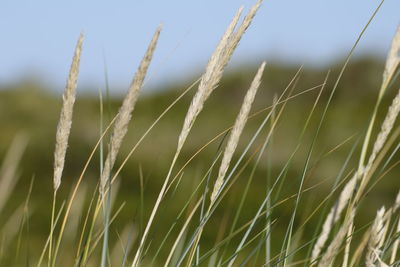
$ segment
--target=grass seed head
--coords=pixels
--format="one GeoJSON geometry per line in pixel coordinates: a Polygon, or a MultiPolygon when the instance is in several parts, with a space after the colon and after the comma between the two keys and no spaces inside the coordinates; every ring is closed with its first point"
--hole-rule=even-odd
{"type": "Polygon", "coordinates": [[[56,142],[54,156],[54,177],[53,179],[54,191],[57,191],[61,183],[61,178],[64,167],[65,157],[68,144],[68,140],[72,123],[73,108],[76,96],[76,90],[79,70],[79,66],[82,48],[83,40],[83,34],[81,34],[79,38],[77,43],[68,78],[66,86],[64,91],[63,98],[63,102],[60,117],[57,128],[56,137],[56,142]]]}

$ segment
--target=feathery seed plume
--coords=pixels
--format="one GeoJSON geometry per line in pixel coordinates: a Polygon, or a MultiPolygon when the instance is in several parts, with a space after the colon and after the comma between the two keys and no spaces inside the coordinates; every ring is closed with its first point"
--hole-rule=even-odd
{"type": "Polygon", "coordinates": [[[400,111],[400,88],[397,94],[393,100],[391,105],[389,108],[386,116],[383,123],[382,122],[381,130],[378,135],[374,144],[372,152],[370,156],[367,164],[364,171],[364,175],[368,173],[378,154],[381,150],[385,143],[390,133],[393,128],[395,122],[400,111]]]}
{"type": "Polygon", "coordinates": [[[111,136],[109,151],[104,166],[100,181],[100,193],[103,194],[112,169],[116,159],[117,154],[124,138],[128,130],[128,125],[131,118],[134,107],[139,95],[140,90],[142,86],[156,46],[161,30],[161,26],[159,26],[154,34],[143,59],[142,60],[138,69],[130,86],[117,115],[111,136]]]}
{"type": "Polygon", "coordinates": [[[322,231],[315,244],[312,251],[311,262],[316,263],[315,261],[318,257],[327,240],[332,229],[334,224],[339,220],[342,213],[347,204],[351,198],[357,182],[357,178],[358,174],[356,173],[345,186],[340,194],[340,195],[335,206],[332,207],[330,211],[323,224],[322,231]]]}
{"type": "MultiPolygon", "coordinates": [[[[361,173],[356,173],[354,177],[348,182],[343,190],[340,195],[338,200],[337,207],[332,207],[330,212],[324,222],[322,231],[313,249],[312,254],[312,262],[316,259],[321,251],[327,239],[332,228],[334,223],[336,223],[345,207],[353,195],[354,190],[358,180],[366,176],[369,172],[377,156],[381,150],[385,143],[392,129],[395,122],[400,111],[400,89],[398,93],[393,100],[391,105],[388,110],[387,114],[382,125],[381,130],[377,137],[367,164],[363,169],[361,173]]],[[[368,181],[362,181],[364,184],[368,181]]]]}
{"type": "MultiPolygon", "coordinates": [[[[392,247],[392,251],[390,259],[390,263],[391,265],[395,262],[400,240],[398,237],[394,242],[392,247]]],[[[393,213],[397,211],[400,207],[400,191],[397,195],[395,202],[395,203],[392,208],[392,211],[393,213]]],[[[400,232],[400,218],[398,218],[396,233],[399,234],[400,232]]]]}
{"type": "Polygon", "coordinates": [[[384,227],[385,226],[384,219],[385,209],[383,206],[377,213],[376,217],[372,226],[371,232],[370,233],[370,237],[368,245],[368,250],[366,254],[366,266],[368,267],[372,267],[376,266],[376,261],[378,261],[378,258],[380,254],[380,245],[382,241],[384,238],[384,232],[385,234],[384,227]]]}
{"type": "Polygon", "coordinates": [[[196,93],[192,100],[186,116],[184,122],[178,141],[177,152],[181,150],[192,127],[196,118],[201,111],[205,102],[221,80],[223,72],[231,57],[234,51],[246,30],[249,26],[255,14],[263,0],[259,0],[255,6],[251,9],[236,32],[233,32],[237,24],[243,9],[242,6],[238,11],[221,39],[216,49],[208,62],[205,73],[203,75],[196,93]]]}
{"type": "Polygon", "coordinates": [[[391,47],[388,54],[386,62],[385,69],[383,75],[383,84],[387,84],[393,77],[396,73],[396,71],[398,68],[400,64],[400,26],[398,26],[397,30],[394,37],[392,41],[391,47]]]}
{"type": "Polygon", "coordinates": [[[335,236],[335,237],[331,243],[322,257],[319,263],[318,267],[323,267],[332,266],[332,264],[334,260],[337,255],[342,242],[346,236],[348,231],[348,229],[352,224],[353,226],[354,214],[355,216],[354,209],[349,216],[350,216],[348,220],[345,220],[343,227],[341,227],[339,231],[335,236]]]}
{"type": "MultiPolygon", "coordinates": [[[[338,219],[342,211],[341,207],[345,207],[352,196],[358,180],[362,179],[361,184],[364,185],[368,182],[365,177],[368,175],[377,156],[383,147],[391,131],[400,111],[400,90],[394,99],[381,126],[381,130],[377,137],[366,166],[361,169],[348,183],[339,198],[337,209],[333,206],[324,223],[322,232],[313,248],[312,257],[312,261],[315,261],[324,245],[328,237],[333,225],[338,219]],[[335,218],[333,218],[335,212],[336,214],[335,218]]],[[[400,64],[400,25],[393,39],[390,51],[389,51],[383,76],[383,82],[384,88],[380,93],[381,96],[384,92],[385,88],[395,74],[400,64]]]]}
{"type": "Polygon", "coordinates": [[[213,191],[211,195],[211,203],[214,202],[223,184],[225,176],[231,160],[238,144],[239,139],[246,123],[253,102],[258,89],[261,83],[262,76],[266,63],[264,61],[258,70],[256,75],[245,97],[240,111],[237,117],[228,141],[225,149],[218,176],[214,186],[213,191]]]}
{"type": "Polygon", "coordinates": [[[56,143],[54,155],[54,176],[53,181],[54,191],[57,191],[61,183],[61,178],[64,166],[66,152],[68,144],[68,140],[72,123],[73,108],[76,96],[76,89],[79,70],[79,66],[82,47],[83,39],[83,34],[81,33],[77,43],[66,86],[63,95],[63,102],[60,117],[57,128],[56,137],[56,143]]]}
{"type": "MultiPolygon", "coordinates": [[[[396,261],[396,257],[399,246],[400,241],[398,237],[394,242],[393,244],[391,256],[390,261],[390,263],[393,267],[394,262],[396,261]]],[[[398,218],[397,226],[396,230],[396,234],[400,234],[400,218],[398,218]]]]}
{"type": "MultiPolygon", "coordinates": [[[[172,171],[174,165],[190,132],[191,129],[198,115],[201,111],[205,102],[217,86],[221,79],[225,67],[229,61],[230,56],[225,56],[233,35],[234,30],[236,26],[242,11],[241,7],[230,24],[209,61],[204,74],[202,75],[198,89],[195,94],[189,107],[185,117],[181,132],[178,138],[178,143],[174,158],[162,187],[152,211],[141,240],[133,261],[131,266],[138,266],[139,259],[150,228],[153,222],[155,214],[158,209],[163,196],[164,196],[172,171]]],[[[244,32],[236,37],[239,41],[244,32]]],[[[259,0],[260,4],[263,0],[259,0]]]]}
{"type": "Polygon", "coordinates": [[[183,146],[196,118],[201,111],[205,102],[212,92],[217,86],[222,76],[224,68],[223,68],[226,63],[222,65],[223,54],[224,54],[229,43],[232,35],[237,24],[243,9],[243,7],[241,7],[236,14],[224,34],[211,57],[207,65],[205,72],[202,76],[198,89],[195,94],[190,105],[187,113],[185,117],[184,123],[179,137],[177,151],[180,151],[183,146]]]}
{"type": "Polygon", "coordinates": [[[229,59],[238,45],[240,41],[241,37],[244,33],[249,27],[257,12],[262,3],[262,0],[259,0],[249,11],[247,15],[245,17],[242,23],[239,27],[237,31],[232,36],[229,45],[225,54],[225,57],[229,59]]]}

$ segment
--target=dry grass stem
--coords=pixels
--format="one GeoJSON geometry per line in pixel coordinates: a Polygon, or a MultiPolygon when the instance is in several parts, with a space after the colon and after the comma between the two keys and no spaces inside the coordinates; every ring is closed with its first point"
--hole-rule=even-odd
{"type": "Polygon", "coordinates": [[[357,172],[345,186],[340,195],[337,201],[335,206],[332,207],[330,211],[323,224],[322,231],[317,240],[312,251],[311,262],[315,262],[329,237],[329,235],[332,229],[334,224],[339,220],[344,209],[347,205],[351,198],[355,189],[357,181],[357,172]]]}
{"type": "Polygon", "coordinates": [[[115,122],[111,136],[109,147],[109,151],[105,162],[103,171],[101,175],[100,184],[99,188],[102,195],[105,191],[105,188],[115,162],[117,154],[124,138],[128,130],[128,126],[131,118],[133,110],[139,95],[140,90],[142,86],[156,46],[161,30],[161,26],[159,26],[153,36],[151,41],[137,71],[120,108],[115,122]]]}
{"type": "MultiPolygon", "coordinates": [[[[390,264],[393,265],[396,260],[396,256],[399,246],[400,239],[398,238],[394,241],[393,245],[392,252],[390,260],[390,264]]],[[[400,233],[400,218],[398,218],[397,226],[395,235],[399,235],[400,233]]]]}
{"type": "Polygon", "coordinates": [[[376,257],[378,258],[379,266],[382,267],[389,267],[391,266],[387,265],[385,262],[384,263],[380,257],[376,257]]]}
{"type": "Polygon", "coordinates": [[[184,235],[187,231],[187,228],[195,213],[200,205],[202,201],[202,198],[201,198],[192,209],[190,213],[184,223],[179,233],[176,238],[174,243],[171,249],[166,261],[164,265],[164,267],[168,267],[169,266],[174,254],[175,253],[180,242],[182,242],[182,239],[184,235]]]}
{"type": "Polygon", "coordinates": [[[350,250],[352,238],[355,228],[352,221],[352,223],[349,227],[346,237],[346,244],[344,253],[344,257],[342,267],[347,267],[348,265],[349,258],[350,252],[350,250]]]}
{"type": "Polygon", "coordinates": [[[363,174],[368,174],[368,171],[365,171],[365,160],[370,142],[371,137],[378,111],[380,105],[383,97],[390,84],[392,80],[396,75],[397,70],[399,65],[400,55],[400,27],[399,27],[392,41],[392,44],[387,57],[384,71],[383,72],[383,78],[379,92],[378,98],[376,103],[374,109],[367,131],[365,136],[360,158],[359,162],[358,171],[360,174],[360,178],[364,178],[363,174]]]}
{"type": "Polygon", "coordinates": [[[241,108],[236,120],[229,138],[224,152],[217,179],[214,186],[213,191],[211,195],[211,203],[214,202],[223,184],[226,173],[230,164],[232,158],[237,146],[242,132],[247,121],[248,116],[253,102],[258,89],[261,83],[261,79],[265,68],[265,63],[264,61],[258,70],[256,75],[245,97],[241,108]]]}
{"type": "Polygon", "coordinates": [[[394,77],[398,68],[400,64],[400,26],[398,26],[397,30],[394,37],[392,41],[391,47],[388,54],[386,62],[385,69],[383,75],[383,84],[389,84],[390,80],[394,77]]]}
{"type": "MultiPolygon", "coordinates": [[[[145,100],[145,106],[163,104],[170,97],[175,98],[145,129],[120,166],[116,166],[124,144],[137,102],[148,75],[163,27],[155,29],[134,74],[120,105],[87,158],[84,167],[69,193],[60,189],[69,145],[84,36],[80,34],[76,44],[63,95],[55,139],[50,233],[43,238],[41,231],[35,232],[35,208],[43,199],[32,199],[34,179],[30,183],[28,194],[14,191],[25,184],[19,176],[37,167],[40,175],[43,170],[31,162],[19,171],[28,139],[23,133],[15,137],[0,164],[0,265],[19,265],[26,263],[38,252],[39,260],[32,258],[35,265],[51,267],[61,265],[92,266],[202,266],[271,265],[288,266],[301,265],[314,267],[397,266],[399,262],[400,232],[400,190],[395,201],[369,214],[371,207],[381,200],[370,194],[383,179],[397,174],[400,130],[399,122],[400,104],[400,24],[396,30],[386,60],[377,97],[361,140],[354,140],[355,133],[333,147],[325,145],[330,136],[320,136],[321,132],[330,132],[329,124],[338,119],[328,112],[338,113],[339,119],[352,108],[345,106],[332,107],[336,90],[340,83],[354,82],[343,77],[359,42],[384,1],[382,0],[353,45],[334,83],[332,91],[323,100],[323,94],[329,71],[323,83],[295,94],[296,90],[308,84],[310,76],[321,74],[319,69],[299,69],[281,93],[274,93],[273,105],[250,114],[263,78],[266,62],[260,62],[251,82],[246,87],[233,124],[209,140],[196,139],[200,146],[192,155],[186,147],[191,134],[198,130],[194,126],[208,100],[220,84],[226,68],[264,0],[255,0],[246,13],[242,6],[237,10],[211,55],[204,70],[194,83],[182,92],[171,92],[155,95],[145,100]],[[132,154],[137,152],[143,154],[143,164],[139,163],[139,188],[130,197],[119,191],[122,182],[119,176],[132,154]],[[182,114],[181,131],[172,136],[163,134],[182,110],[178,103],[192,88],[196,89],[182,114]],[[163,151],[166,157],[161,157],[158,170],[142,171],[142,166],[151,169],[152,154],[163,151]],[[295,103],[291,100],[319,88],[313,105],[303,99],[295,103]],[[136,151],[147,137],[156,137],[161,132],[166,139],[158,146],[148,141],[140,151],[136,151]],[[83,183],[83,178],[96,176],[97,167],[101,168],[92,192],[87,192],[91,183],[83,183]],[[276,146],[280,152],[267,155],[268,162],[262,162],[265,150],[268,145],[276,146]],[[281,225],[275,225],[277,215],[291,209],[290,222],[282,217],[281,225]],[[256,129],[249,138],[244,133],[254,116],[256,129]],[[151,176],[163,178],[155,196],[153,191],[157,186],[151,176]],[[271,237],[285,240],[272,249],[271,237]],[[264,141],[258,139],[265,126],[269,129],[264,141]],[[337,177],[332,188],[324,184],[332,182],[331,175],[337,171],[337,177]],[[138,199],[137,205],[125,206],[125,200],[138,199]],[[99,164],[89,170],[98,151],[99,164]],[[242,175],[251,177],[245,184],[238,183],[242,175]],[[170,151],[170,144],[163,142],[172,137],[176,142],[170,151]],[[251,211],[260,198],[262,202],[253,215],[251,211]],[[103,153],[103,139],[107,137],[107,153],[103,153]],[[160,132],[149,136],[157,124],[160,132]],[[389,89],[393,98],[386,99],[385,93],[389,89]],[[163,125],[159,124],[166,114],[170,114],[163,125]],[[296,223],[295,218],[304,216],[302,223],[296,223]],[[24,195],[28,196],[23,204],[18,203],[24,195]],[[327,178],[313,183],[321,175],[327,178]],[[288,115],[279,125],[282,114],[288,115]],[[260,180],[255,185],[252,181],[253,177],[260,180]],[[293,184],[292,178],[302,178],[293,184]],[[294,103],[290,109],[285,108],[290,103],[294,103]],[[303,113],[311,107],[309,115],[303,113]]],[[[276,66],[276,74],[271,84],[278,85],[294,69],[289,66],[276,66]]],[[[227,77],[227,88],[242,83],[246,72],[227,77]]],[[[367,71],[375,71],[380,61],[368,61],[367,71]]],[[[96,105],[89,97],[84,111],[92,114],[91,104],[96,105]]],[[[206,130],[220,123],[221,116],[216,116],[206,130]]],[[[100,91],[100,117],[103,122],[103,99],[100,91]]],[[[221,96],[215,100],[231,107],[221,96]]],[[[4,101],[18,99],[19,94],[12,95],[4,101]]],[[[92,124],[85,120],[79,122],[93,129],[92,124]]],[[[32,138],[39,141],[41,136],[34,132],[32,138]]],[[[155,110],[145,108],[150,118],[155,110]]],[[[25,104],[30,100],[24,97],[20,103],[25,104]]],[[[383,193],[389,193],[390,189],[382,187],[383,193]]],[[[396,179],[387,182],[395,187],[396,179]]],[[[26,161],[36,154],[28,153],[26,161]]],[[[113,100],[109,107],[110,111],[114,108],[113,100]]],[[[31,102],[35,107],[42,102],[31,102]]],[[[10,131],[6,127],[4,137],[10,131]]]]}
{"type": "MultiPolygon", "coordinates": [[[[201,111],[206,100],[217,86],[222,77],[223,71],[231,56],[225,56],[236,26],[242,11],[241,7],[228,27],[207,65],[206,70],[201,79],[198,89],[193,98],[185,117],[181,132],[178,138],[178,143],[174,158],[170,166],[169,170],[152,211],[146,226],[141,240],[133,261],[131,266],[137,266],[139,262],[139,258],[149,231],[166,189],[174,166],[182,148],[198,115],[201,111]]],[[[238,35],[239,41],[244,32],[239,37],[238,35]]]]}
{"type": "MultiPolygon", "coordinates": [[[[390,258],[390,262],[388,262],[392,265],[395,262],[396,258],[396,256],[400,241],[399,236],[393,243],[391,256],[390,258]]],[[[400,191],[397,195],[395,202],[395,203],[392,207],[387,213],[390,214],[395,214],[395,213],[400,207],[400,191]]],[[[400,218],[397,218],[398,221],[396,230],[395,235],[398,234],[396,235],[400,234],[400,218]]]]}
{"type": "Polygon", "coordinates": [[[376,217],[372,226],[370,234],[370,238],[368,244],[368,249],[366,255],[366,266],[368,267],[372,267],[376,266],[376,261],[377,263],[380,253],[380,248],[381,244],[384,239],[385,227],[384,216],[385,212],[385,208],[383,206],[377,213],[376,217]]]}
{"type": "Polygon", "coordinates": [[[85,208],[86,198],[89,194],[89,185],[87,184],[83,184],[80,191],[78,192],[76,196],[75,203],[72,208],[71,210],[70,219],[70,223],[66,226],[65,233],[66,238],[70,240],[70,241],[74,241],[76,237],[76,236],[79,232],[79,227],[81,222],[84,215],[85,208]]]}
{"type": "Polygon", "coordinates": [[[356,249],[353,253],[352,258],[350,264],[350,266],[355,266],[356,262],[357,262],[361,259],[362,255],[365,250],[365,248],[367,245],[369,240],[369,236],[367,232],[365,232],[361,240],[361,242],[360,240],[356,249]]]}
{"type": "Polygon", "coordinates": [[[63,96],[63,102],[60,117],[57,128],[56,137],[56,142],[54,156],[54,176],[53,181],[54,191],[57,191],[61,183],[61,179],[65,161],[65,157],[68,144],[68,140],[72,123],[73,108],[76,96],[77,78],[78,80],[79,66],[83,41],[83,34],[81,34],[78,40],[75,51],[69,74],[65,90],[63,96]]]}
{"type": "MultiPolygon", "coordinates": [[[[373,171],[372,167],[378,155],[381,151],[385,143],[393,128],[395,122],[400,111],[400,89],[397,94],[393,100],[391,105],[382,124],[381,129],[377,137],[375,142],[371,153],[366,166],[359,169],[356,175],[357,179],[361,179],[356,195],[352,203],[350,208],[353,213],[357,207],[357,205],[362,196],[371,176],[372,176],[371,170],[373,171]]],[[[398,67],[398,52],[400,47],[399,38],[399,31],[398,31],[392,43],[392,45],[387,61],[386,67],[384,73],[389,73],[390,76],[384,79],[388,79],[390,80],[385,82],[389,83],[396,71],[398,67]]],[[[381,97],[387,85],[383,85],[380,94],[379,98],[381,97]]],[[[365,140],[369,140],[371,125],[370,126],[367,134],[368,138],[365,140]]],[[[350,194],[349,200],[353,196],[354,190],[350,194]]],[[[343,229],[348,224],[346,223],[340,228],[343,229]]],[[[372,122],[374,120],[376,113],[374,113],[372,122]]],[[[345,222],[349,219],[347,217],[345,222]]],[[[384,77],[388,75],[388,74],[384,75],[384,77]]]]}
{"type": "Polygon", "coordinates": [[[349,219],[344,221],[345,225],[343,225],[340,229],[322,257],[319,263],[318,267],[323,267],[332,266],[334,262],[335,257],[337,256],[338,252],[343,240],[346,236],[348,231],[348,229],[353,223],[354,216],[354,212],[353,212],[349,215],[349,219]]]}
{"type": "Polygon", "coordinates": [[[360,185],[354,200],[355,203],[359,201],[370,178],[374,170],[372,168],[378,155],[381,151],[387,140],[392,130],[397,118],[400,111],[400,88],[398,92],[393,100],[391,105],[389,108],[385,118],[382,124],[381,129],[377,137],[375,142],[367,164],[362,170],[360,174],[359,179],[361,179],[360,185]]]}
{"type": "MultiPolygon", "coordinates": [[[[357,248],[353,254],[350,266],[354,266],[355,262],[360,258],[365,248],[368,244],[370,237],[371,230],[372,226],[366,230],[357,248]]],[[[390,217],[397,212],[397,211],[400,207],[400,191],[397,195],[395,202],[391,208],[387,210],[383,217],[383,220],[386,221],[385,228],[385,235],[386,235],[389,225],[390,221],[390,217]]],[[[395,244],[398,239],[393,243],[393,248],[395,248],[395,244]]],[[[382,240],[380,246],[382,246],[384,240],[382,240]]],[[[392,250],[392,254],[393,256],[393,252],[392,250]]],[[[391,261],[392,262],[395,260],[391,261]]]]}
{"type": "Polygon", "coordinates": [[[126,254],[130,248],[130,245],[133,243],[137,236],[137,232],[134,224],[132,223],[128,223],[122,230],[122,232],[117,234],[118,238],[118,240],[115,244],[110,253],[111,262],[116,263],[117,263],[122,266],[122,262],[126,254]]]}
{"type": "Polygon", "coordinates": [[[396,210],[400,208],[400,192],[399,192],[396,197],[395,203],[393,207],[395,211],[396,210]]]}
{"type": "Polygon", "coordinates": [[[320,253],[329,236],[329,234],[334,224],[340,217],[343,210],[353,195],[356,184],[358,179],[362,178],[362,185],[357,195],[361,196],[363,189],[368,182],[367,178],[374,163],[378,155],[385,143],[392,129],[400,111],[400,90],[393,100],[382,125],[381,130],[377,137],[367,164],[361,173],[356,173],[354,177],[347,183],[340,195],[336,206],[332,208],[323,225],[323,229],[313,249],[312,256],[312,261],[316,259],[320,253]]]}

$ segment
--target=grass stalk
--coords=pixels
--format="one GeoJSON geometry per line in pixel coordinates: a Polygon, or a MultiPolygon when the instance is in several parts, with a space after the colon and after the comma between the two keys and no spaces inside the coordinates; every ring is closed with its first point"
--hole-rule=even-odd
{"type": "Polygon", "coordinates": [[[56,198],[58,189],[61,183],[61,178],[64,167],[66,152],[68,144],[68,140],[72,123],[73,107],[75,102],[77,82],[79,71],[79,67],[82,48],[83,40],[83,34],[81,33],[77,43],[68,78],[66,87],[63,96],[63,102],[59,122],[57,127],[56,140],[56,145],[54,155],[54,177],[53,179],[54,189],[52,205],[52,210],[50,232],[50,237],[48,257],[48,267],[53,266],[53,253],[52,249],[53,241],[54,219],[56,204],[56,198]]]}
{"type": "MultiPolygon", "coordinates": [[[[234,29],[239,19],[242,10],[240,8],[223,36],[215,51],[212,55],[200,82],[198,89],[192,101],[187,113],[180,135],[179,135],[177,148],[173,159],[170,165],[169,170],[152,211],[133,261],[132,263],[132,267],[138,266],[139,262],[146,239],[151,226],[162,199],[163,198],[174,167],[184,144],[195,121],[197,116],[202,110],[204,103],[216,87],[220,80],[225,67],[229,61],[234,49],[228,51],[228,48],[233,48],[231,43],[229,42],[234,31],[234,29]]],[[[240,40],[244,32],[245,31],[239,33],[235,39],[236,45],[240,40]]],[[[250,19],[251,22],[252,17],[250,19]]]]}

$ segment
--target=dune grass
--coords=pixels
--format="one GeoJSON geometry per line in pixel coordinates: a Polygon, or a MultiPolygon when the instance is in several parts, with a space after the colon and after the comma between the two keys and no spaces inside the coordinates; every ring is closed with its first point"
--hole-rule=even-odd
{"type": "MultiPolygon", "coordinates": [[[[262,63],[248,87],[237,116],[228,128],[219,132],[188,156],[184,147],[190,142],[192,131],[202,131],[196,124],[207,108],[205,104],[219,88],[226,67],[263,1],[258,0],[239,24],[244,8],[240,8],[227,28],[205,68],[204,73],[168,105],[128,150],[124,156],[121,152],[137,100],[161,34],[161,26],[155,32],[117,114],[110,114],[112,118],[104,128],[103,100],[100,92],[100,135],[72,188],[68,196],[59,195],[72,120],[83,40],[82,34],[78,41],[64,95],[59,123],[57,127],[54,159],[53,192],[46,193],[52,197],[51,214],[48,235],[37,256],[26,252],[26,264],[40,266],[284,266],[396,266],[400,264],[398,249],[400,240],[400,193],[392,199],[390,206],[382,206],[367,223],[360,223],[358,219],[364,210],[363,203],[379,182],[395,170],[400,162],[398,158],[400,127],[397,122],[400,109],[400,90],[396,91],[398,76],[400,69],[400,26],[395,34],[387,57],[381,85],[376,94],[377,99],[366,128],[338,143],[329,144],[329,150],[317,155],[320,137],[326,124],[335,124],[328,116],[336,93],[353,54],[365,31],[375,16],[383,2],[378,7],[360,34],[336,77],[329,71],[323,81],[316,81],[318,85],[298,92],[298,84],[302,77],[302,66],[293,76],[283,91],[265,104],[266,99],[257,99],[257,93],[263,82],[263,76],[268,75],[268,64],[262,63]],[[151,137],[157,126],[179,102],[184,102],[193,88],[197,88],[183,118],[182,127],[171,142],[176,145],[169,158],[163,160],[170,162],[162,181],[149,181],[157,184],[158,194],[150,200],[146,195],[146,179],[140,166],[138,209],[127,222],[118,218],[129,203],[120,200],[118,192],[122,171],[141,144],[151,137]],[[306,114],[299,114],[303,122],[299,133],[281,133],[291,101],[310,93],[315,94],[306,114]],[[339,169],[331,172],[329,178],[318,176],[318,169],[328,156],[348,147],[339,169]],[[97,185],[90,188],[84,183],[89,169],[93,167],[96,153],[100,154],[100,169],[97,185]],[[198,169],[196,174],[190,168],[205,149],[215,149],[207,164],[198,169]],[[279,143],[283,134],[293,139],[296,145],[287,152],[280,151],[279,143]],[[382,106],[387,92],[395,91],[391,104],[387,107],[382,106]],[[273,168],[273,162],[283,154],[287,155],[282,165],[273,168]],[[324,184],[331,184],[326,195],[317,194],[324,184]],[[257,203],[251,203],[250,199],[253,194],[259,194],[257,203]],[[264,107],[252,112],[256,104],[264,107]],[[381,121],[378,113],[385,113],[381,121]],[[279,216],[288,211],[289,216],[279,216]]],[[[0,225],[1,236],[0,263],[12,252],[16,260],[22,255],[21,240],[30,238],[30,217],[36,215],[29,206],[34,178],[23,204],[0,225]]],[[[28,142],[26,136],[20,135],[14,139],[0,169],[0,215],[8,202],[9,195],[16,190],[18,164],[28,142]]],[[[390,182],[399,191],[398,180],[390,182]]],[[[164,147],[155,147],[162,152],[164,147]]]]}

